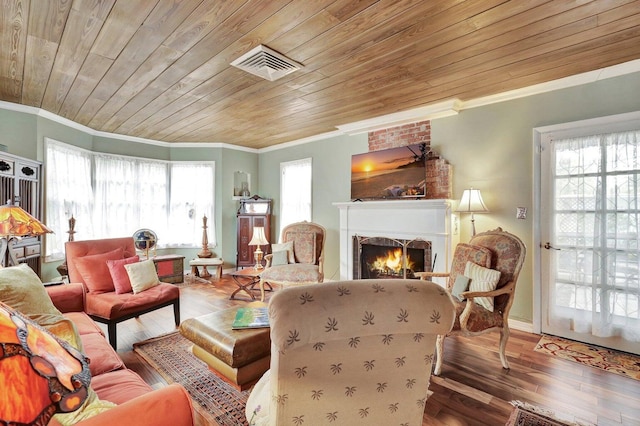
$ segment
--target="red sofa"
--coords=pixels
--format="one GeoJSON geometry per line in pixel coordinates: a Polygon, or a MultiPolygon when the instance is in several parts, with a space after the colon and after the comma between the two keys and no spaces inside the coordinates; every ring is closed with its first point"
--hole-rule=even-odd
{"type": "MultiPolygon", "coordinates": [[[[47,291],[54,304],[77,328],[83,347],[83,352],[90,358],[90,369],[92,374],[91,387],[100,399],[115,403],[117,406],[76,424],[83,425],[112,425],[116,424],[127,425],[194,425],[193,407],[189,395],[181,385],[173,384],[158,390],[153,390],[138,374],[127,368],[116,352],[107,341],[101,330],[85,312],[85,292],[81,283],[47,287],[47,291]]],[[[49,425],[60,425],[54,418],[49,425]]]]}

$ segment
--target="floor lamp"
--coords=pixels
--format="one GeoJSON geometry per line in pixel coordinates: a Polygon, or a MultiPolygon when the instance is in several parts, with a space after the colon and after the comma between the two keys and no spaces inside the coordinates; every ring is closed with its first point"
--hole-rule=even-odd
{"type": "Polygon", "coordinates": [[[485,213],[489,211],[484,202],[482,198],[480,190],[471,188],[464,191],[458,207],[456,211],[462,213],[471,213],[472,236],[476,236],[475,222],[474,213],[485,213]]]}
{"type": "Polygon", "coordinates": [[[19,262],[14,252],[13,247],[15,240],[21,237],[29,237],[41,235],[54,232],[48,228],[37,219],[17,205],[13,205],[7,204],[0,207],[0,260],[3,266],[8,266],[17,265],[19,262]],[[9,254],[8,265],[5,265],[7,250],[9,254]]]}

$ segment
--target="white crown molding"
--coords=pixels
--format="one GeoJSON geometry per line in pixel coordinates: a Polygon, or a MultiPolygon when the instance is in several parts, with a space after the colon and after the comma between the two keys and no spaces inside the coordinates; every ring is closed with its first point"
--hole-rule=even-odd
{"type": "Polygon", "coordinates": [[[290,147],[342,135],[353,135],[425,120],[430,120],[455,115],[463,110],[498,103],[594,82],[633,73],[640,72],[640,59],[632,61],[523,88],[485,97],[464,101],[453,99],[409,110],[394,113],[360,121],[336,126],[338,130],[259,149],[249,148],[221,142],[166,142],[99,131],[93,129],[53,113],[35,107],[0,101],[0,109],[10,110],[37,115],[95,136],[103,137],[172,148],[201,148],[205,147],[224,148],[255,153],[267,152],[290,147]]]}
{"type": "Polygon", "coordinates": [[[456,99],[445,101],[405,111],[390,114],[360,121],[336,126],[342,132],[346,134],[351,135],[383,129],[421,121],[456,115],[461,108],[462,104],[460,100],[456,99]]]}

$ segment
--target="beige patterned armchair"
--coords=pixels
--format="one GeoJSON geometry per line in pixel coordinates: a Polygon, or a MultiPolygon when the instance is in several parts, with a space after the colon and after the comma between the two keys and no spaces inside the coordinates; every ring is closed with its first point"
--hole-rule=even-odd
{"type": "Polygon", "coordinates": [[[452,327],[455,311],[450,295],[441,287],[431,282],[394,279],[342,281],[286,288],[274,294],[269,303],[271,330],[271,367],[253,388],[247,404],[246,415],[250,424],[289,426],[328,424],[343,425],[422,425],[437,335],[447,333],[452,327]]]}
{"type": "Polygon", "coordinates": [[[447,289],[454,294],[456,293],[456,282],[459,276],[464,276],[479,269],[498,272],[493,284],[487,284],[490,280],[485,276],[480,275],[471,280],[468,288],[460,288],[460,300],[453,298],[456,307],[456,317],[453,328],[449,334],[439,336],[437,344],[437,359],[433,374],[440,375],[443,360],[444,340],[447,335],[460,334],[472,336],[500,329],[499,355],[504,369],[510,369],[506,354],[506,346],[510,333],[508,322],[509,313],[515,294],[515,288],[526,254],[526,248],[523,242],[515,235],[498,228],[475,235],[468,244],[462,242],[456,246],[449,274],[425,272],[419,273],[422,279],[428,279],[435,276],[448,277],[447,289]],[[468,261],[477,265],[472,271],[467,265],[468,261]]]}
{"type": "Polygon", "coordinates": [[[324,276],[323,269],[326,232],[325,228],[318,224],[304,221],[291,224],[283,228],[280,244],[272,244],[272,254],[265,255],[266,267],[260,275],[261,300],[264,301],[264,288],[266,284],[272,285],[276,284],[281,286],[318,283],[323,282],[324,276]]]}

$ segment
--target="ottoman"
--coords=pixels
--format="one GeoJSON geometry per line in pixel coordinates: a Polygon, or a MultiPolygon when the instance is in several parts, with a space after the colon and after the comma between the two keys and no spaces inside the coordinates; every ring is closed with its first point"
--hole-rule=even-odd
{"type": "Polygon", "coordinates": [[[180,325],[179,329],[181,334],[193,343],[192,351],[195,356],[205,362],[213,372],[234,385],[241,390],[249,389],[270,367],[270,328],[232,330],[232,324],[235,317],[237,308],[231,308],[217,312],[185,320],[180,325]]]}

